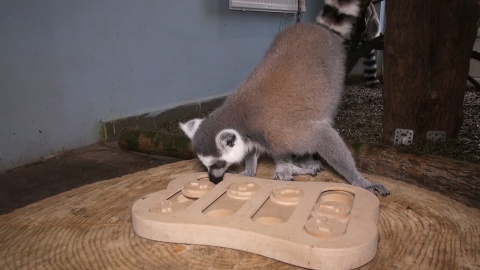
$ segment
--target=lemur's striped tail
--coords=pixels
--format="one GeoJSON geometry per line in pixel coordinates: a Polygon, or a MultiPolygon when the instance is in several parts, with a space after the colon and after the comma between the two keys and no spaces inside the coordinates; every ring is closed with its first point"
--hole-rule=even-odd
{"type": "Polygon", "coordinates": [[[360,0],[325,0],[325,5],[321,13],[317,16],[316,21],[320,24],[339,34],[345,38],[349,37],[351,30],[352,32],[353,25],[356,21],[356,17],[359,15],[360,9],[360,0]]]}
{"type": "Polygon", "coordinates": [[[380,83],[376,76],[377,69],[376,60],[375,50],[371,50],[370,52],[366,54],[363,58],[364,76],[364,80],[366,84],[366,86],[372,87],[380,83]]]}

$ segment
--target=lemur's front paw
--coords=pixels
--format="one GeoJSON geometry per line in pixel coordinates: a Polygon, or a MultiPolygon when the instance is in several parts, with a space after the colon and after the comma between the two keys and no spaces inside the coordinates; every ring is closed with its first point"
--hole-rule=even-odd
{"type": "Polygon", "coordinates": [[[370,191],[375,194],[377,193],[385,197],[386,196],[390,194],[390,193],[386,187],[382,184],[374,184],[367,186],[364,188],[370,191]]]}

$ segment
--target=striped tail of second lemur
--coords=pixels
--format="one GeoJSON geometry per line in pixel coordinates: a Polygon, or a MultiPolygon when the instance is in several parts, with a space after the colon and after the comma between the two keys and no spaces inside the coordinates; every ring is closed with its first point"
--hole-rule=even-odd
{"type": "MultiPolygon", "coordinates": [[[[371,2],[367,9],[365,18],[366,30],[362,38],[362,43],[365,43],[380,35],[380,22],[376,11],[374,6],[371,2]]],[[[365,84],[369,87],[373,87],[380,83],[376,75],[377,71],[376,56],[376,50],[372,50],[363,57],[364,78],[365,84]]]]}
{"type": "Polygon", "coordinates": [[[377,71],[376,58],[376,50],[372,50],[369,52],[363,57],[364,79],[366,86],[370,87],[374,87],[380,83],[376,75],[377,71]]]}
{"type": "MultiPolygon", "coordinates": [[[[350,36],[354,23],[356,23],[356,18],[359,14],[361,9],[359,0],[325,0],[325,6],[316,19],[317,23],[326,27],[346,39],[350,36]]],[[[366,29],[361,42],[364,43],[376,37],[380,34],[380,23],[374,6],[371,3],[367,8],[365,19],[366,29]]],[[[364,79],[367,86],[374,86],[379,83],[379,81],[376,76],[377,69],[376,62],[375,50],[371,50],[368,54],[364,56],[364,79]]]]}
{"type": "Polygon", "coordinates": [[[348,38],[352,30],[353,26],[360,11],[360,0],[325,0],[325,5],[323,9],[316,19],[317,23],[340,35],[345,39],[348,38]]]}

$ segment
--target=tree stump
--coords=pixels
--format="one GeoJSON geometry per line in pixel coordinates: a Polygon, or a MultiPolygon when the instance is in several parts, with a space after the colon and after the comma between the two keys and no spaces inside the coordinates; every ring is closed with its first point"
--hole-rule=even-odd
{"type": "MultiPolygon", "coordinates": [[[[163,243],[144,239],[133,233],[131,225],[131,208],[134,202],[146,195],[164,189],[169,181],[183,174],[204,171],[203,166],[195,159],[170,164],[113,179],[98,182],[65,192],[7,214],[0,216],[0,269],[201,269],[301,269],[261,256],[231,249],[207,246],[163,243]]],[[[365,174],[370,180],[381,183],[390,189],[392,195],[380,198],[380,220],[378,224],[380,238],[376,257],[361,269],[478,269],[480,265],[480,242],[477,235],[480,230],[480,211],[446,197],[413,185],[383,177],[365,174]]],[[[345,182],[328,168],[316,177],[307,176],[295,177],[296,181],[316,181],[345,182]]],[[[266,159],[259,162],[258,177],[272,178],[274,165],[266,159]]]]}

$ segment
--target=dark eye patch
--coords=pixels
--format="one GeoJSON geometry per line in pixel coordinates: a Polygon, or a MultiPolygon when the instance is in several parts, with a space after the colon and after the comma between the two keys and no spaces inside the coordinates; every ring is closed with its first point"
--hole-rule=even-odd
{"type": "Polygon", "coordinates": [[[225,167],[226,165],[226,161],[218,161],[216,162],[210,166],[210,168],[215,169],[220,169],[225,167]]]}

